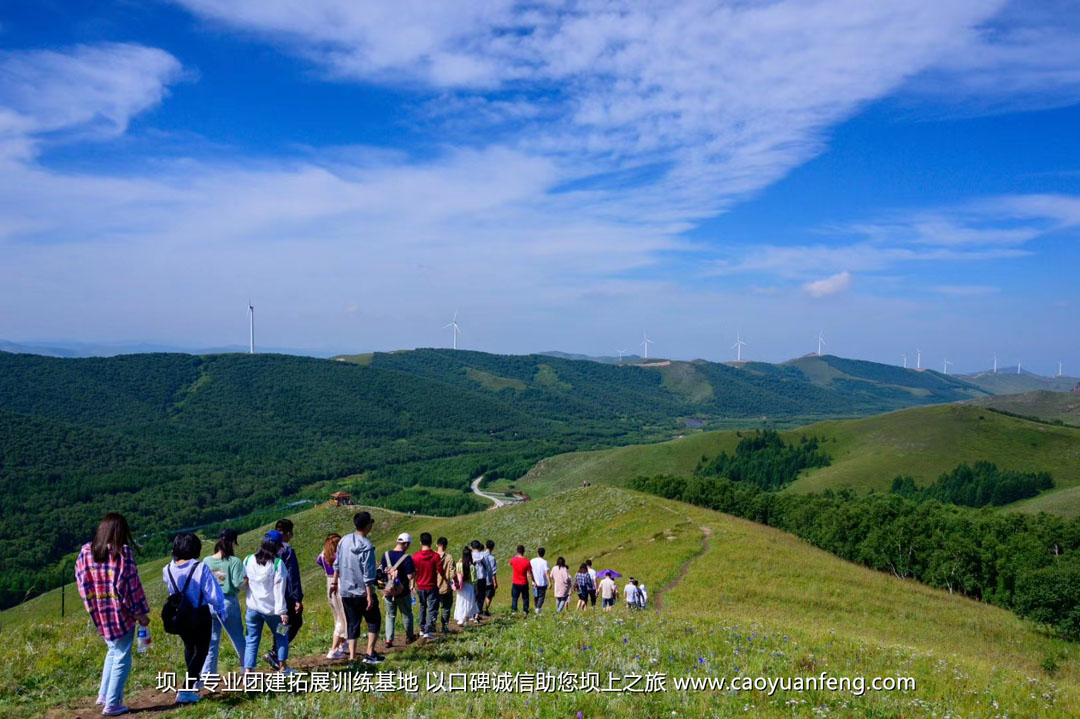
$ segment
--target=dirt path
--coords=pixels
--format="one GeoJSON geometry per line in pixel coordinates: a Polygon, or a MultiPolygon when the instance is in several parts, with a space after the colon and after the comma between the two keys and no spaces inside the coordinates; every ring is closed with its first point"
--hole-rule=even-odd
{"type": "Polygon", "coordinates": [[[703,533],[701,549],[690,556],[682,565],[678,574],[655,594],[655,607],[657,610],[661,609],[664,596],[670,591],[677,587],[689,571],[691,564],[704,555],[711,549],[710,541],[712,532],[711,528],[707,526],[699,527],[703,533]]]}
{"type": "MultiPolygon", "coordinates": [[[[394,664],[391,660],[378,665],[351,664],[346,660],[329,660],[322,653],[290,658],[289,667],[300,672],[342,670],[375,672],[393,670],[394,664]]],[[[171,711],[184,705],[175,704],[176,694],[163,693],[150,688],[128,693],[124,701],[131,711],[126,715],[139,716],[171,711]]],[[[448,641],[452,641],[464,630],[452,623],[446,636],[435,640],[418,639],[405,646],[401,637],[396,638],[394,647],[386,647],[383,638],[376,641],[376,651],[388,658],[393,654],[409,649],[431,645],[433,649],[448,641]]],[[[58,719],[65,718],[88,719],[101,716],[101,707],[94,704],[92,697],[74,707],[54,707],[45,714],[45,719],[58,719]]],[[[210,693],[204,690],[202,694],[202,701],[216,702],[223,695],[210,693]]],[[[489,617],[480,622],[480,627],[499,622],[500,617],[489,617]]],[[[231,644],[224,642],[221,650],[223,654],[231,650],[231,644]]],[[[182,680],[183,667],[178,667],[178,680],[182,680]]],[[[476,631],[475,626],[467,631],[476,631]]],[[[238,694],[230,693],[232,697],[238,694]]]]}

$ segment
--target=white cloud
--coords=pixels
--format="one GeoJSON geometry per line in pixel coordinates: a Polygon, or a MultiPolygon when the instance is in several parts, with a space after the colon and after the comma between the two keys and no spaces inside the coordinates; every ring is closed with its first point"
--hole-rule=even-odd
{"type": "Polygon", "coordinates": [[[123,134],[132,117],[160,103],[166,94],[166,86],[181,79],[181,65],[173,56],[159,49],[133,44],[111,43],[93,46],[82,45],[66,50],[25,50],[0,52],[0,153],[25,156],[37,139],[48,133],[78,133],[80,137],[105,137],[123,134]]]}
{"type": "Polygon", "coordinates": [[[806,283],[803,286],[803,290],[812,297],[819,298],[841,293],[850,288],[853,280],[852,274],[846,270],[826,278],[806,283]]]}

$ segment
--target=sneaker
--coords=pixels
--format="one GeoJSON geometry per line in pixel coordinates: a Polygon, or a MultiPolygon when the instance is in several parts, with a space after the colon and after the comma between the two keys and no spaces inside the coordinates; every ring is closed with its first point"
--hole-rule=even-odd
{"type": "Polygon", "coordinates": [[[129,712],[129,708],[125,705],[118,705],[116,706],[105,706],[102,712],[102,716],[117,716],[125,714],[129,712]]]}
{"type": "Polygon", "coordinates": [[[98,705],[105,706],[107,703],[107,698],[105,695],[101,695],[96,698],[95,704],[98,705]]]}
{"type": "Polygon", "coordinates": [[[429,640],[433,640],[436,638],[433,634],[426,632],[420,634],[420,636],[425,639],[429,640]]]}
{"type": "Polygon", "coordinates": [[[362,662],[365,664],[376,664],[381,663],[385,660],[381,657],[376,654],[367,654],[362,657],[362,662]]]}
{"type": "Polygon", "coordinates": [[[194,692],[182,691],[177,693],[176,703],[178,704],[195,703],[199,701],[199,695],[194,692]]]}
{"type": "Polygon", "coordinates": [[[278,670],[280,667],[280,663],[274,651],[268,651],[264,656],[264,658],[270,665],[274,670],[278,670]]]}
{"type": "Polygon", "coordinates": [[[341,646],[336,650],[330,653],[333,655],[328,658],[337,660],[338,659],[343,659],[348,656],[347,649],[343,646],[341,646]]]}
{"type": "Polygon", "coordinates": [[[412,643],[416,641],[416,635],[410,635],[406,637],[406,643],[412,643]]]}
{"type": "Polygon", "coordinates": [[[384,644],[385,644],[385,647],[390,648],[394,647],[393,646],[393,640],[391,639],[387,639],[384,644]]]}

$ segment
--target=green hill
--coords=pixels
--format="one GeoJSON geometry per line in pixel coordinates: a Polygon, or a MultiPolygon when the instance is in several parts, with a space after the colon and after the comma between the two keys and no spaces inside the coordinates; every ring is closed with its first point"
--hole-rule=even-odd
{"type": "Polygon", "coordinates": [[[1046,377],[1026,372],[1019,373],[1002,370],[996,373],[988,371],[972,375],[964,375],[963,379],[993,395],[1012,394],[1017,394],[1042,390],[1058,392],[1068,392],[1080,383],[1080,379],[1073,377],[1046,377]]]}
{"type": "MultiPolygon", "coordinates": [[[[1080,429],[1053,426],[1021,419],[967,405],[946,405],[909,409],[863,419],[828,421],[781,433],[788,442],[803,436],[822,437],[822,448],[833,460],[830,466],[809,470],[784,491],[811,492],[848,487],[860,491],[887,492],[895,476],[908,474],[924,485],[963,462],[992,461],[1003,469],[1051,472],[1057,489],[1016,507],[1026,509],[1033,507],[1067,516],[1080,515],[1080,493],[1071,489],[1080,486],[1080,429]]],[[[624,485],[632,477],[659,475],[690,476],[703,456],[714,456],[722,451],[732,452],[740,439],[736,431],[700,433],[664,443],[569,454],[545,459],[513,485],[535,497],[584,483],[624,485]]],[[[502,488],[506,483],[495,483],[494,488],[502,488]]]]}
{"type": "MultiPolygon", "coordinates": [[[[574,564],[591,555],[597,564],[637,576],[647,584],[655,612],[630,614],[620,605],[611,615],[594,611],[553,616],[551,599],[542,617],[507,618],[508,590],[499,588],[495,622],[429,646],[417,645],[390,655],[380,670],[418,673],[420,693],[372,695],[359,692],[307,695],[229,694],[176,710],[177,717],[256,716],[396,716],[459,717],[463,709],[476,716],[546,717],[660,716],[915,717],[1071,717],[1080,700],[1077,646],[1051,638],[1006,611],[848,564],[781,532],[704,509],[615,488],[594,487],[520,505],[446,520],[377,512],[376,546],[381,552],[399,530],[446,535],[454,548],[475,537],[495,539],[502,568],[514,543],[544,547],[574,564]],[[599,672],[599,676],[656,673],[668,674],[667,691],[644,694],[587,692],[442,694],[425,691],[426,672],[599,672]],[[808,677],[823,673],[836,677],[913,677],[915,690],[855,695],[848,691],[679,691],[674,688],[675,677],[808,677]]],[[[0,715],[15,717],[90,713],[104,649],[78,604],[66,620],[59,621],[56,591],[3,613],[7,669],[0,677],[0,715]]],[[[291,654],[303,666],[322,666],[332,624],[314,558],[327,531],[347,532],[352,508],[319,507],[296,515],[296,546],[305,570],[307,619],[291,654]]],[[[182,670],[181,642],[163,633],[154,617],[152,652],[136,656],[128,699],[152,704],[157,671],[182,670]]],[[[159,561],[140,566],[154,608],[164,600],[159,561]]],[[[236,670],[235,654],[223,647],[222,671],[236,670]]],[[[240,538],[245,551],[254,546],[257,532],[240,538]]]]}
{"type": "Polygon", "coordinates": [[[1067,392],[1042,390],[1012,395],[1004,395],[971,400],[971,404],[995,409],[1026,417],[1032,417],[1051,422],[1061,422],[1067,424],[1080,425],[1080,392],[1067,392]]]}

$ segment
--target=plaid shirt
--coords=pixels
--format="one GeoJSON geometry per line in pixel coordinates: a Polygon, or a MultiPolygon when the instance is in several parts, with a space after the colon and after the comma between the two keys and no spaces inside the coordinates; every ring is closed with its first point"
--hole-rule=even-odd
{"type": "Polygon", "coordinates": [[[574,580],[576,591],[580,594],[586,594],[595,591],[595,585],[591,576],[587,573],[576,573],[574,580]]]}
{"type": "Polygon", "coordinates": [[[114,641],[126,635],[135,627],[137,615],[149,615],[150,609],[138,573],[131,548],[125,545],[119,558],[109,557],[105,563],[94,562],[91,544],[87,543],[83,546],[75,566],[76,582],[85,607],[98,631],[105,640],[114,641]]]}

